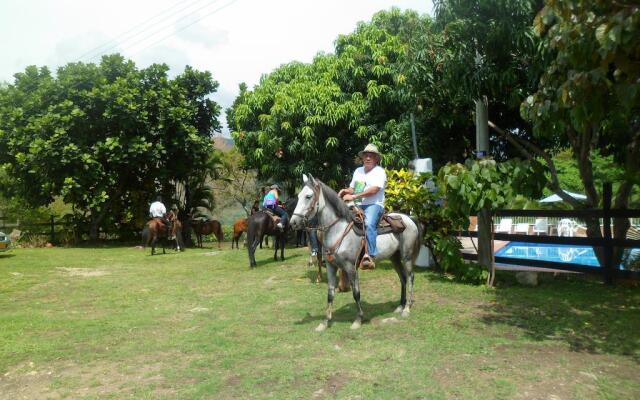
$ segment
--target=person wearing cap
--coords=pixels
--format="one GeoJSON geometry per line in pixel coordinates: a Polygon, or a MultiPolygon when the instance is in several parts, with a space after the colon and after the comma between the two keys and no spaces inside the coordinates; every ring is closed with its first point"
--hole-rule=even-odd
{"type": "Polygon", "coordinates": [[[377,224],[384,210],[385,190],[387,179],[386,173],[384,169],[378,165],[381,155],[376,145],[372,144],[368,144],[364,149],[358,153],[363,162],[363,166],[356,169],[350,184],[348,188],[341,189],[338,194],[345,201],[354,201],[356,205],[364,211],[365,219],[364,224],[368,250],[368,254],[364,255],[361,265],[363,269],[371,269],[375,268],[375,258],[377,255],[377,248],[376,244],[377,234],[377,224]]]}
{"type": "Polygon", "coordinates": [[[263,203],[263,207],[271,210],[280,217],[280,220],[276,226],[282,231],[287,224],[288,220],[288,214],[283,208],[279,206],[279,195],[281,192],[281,188],[277,184],[273,184],[270,188],[270,191],[264,196],[263,203]]]}

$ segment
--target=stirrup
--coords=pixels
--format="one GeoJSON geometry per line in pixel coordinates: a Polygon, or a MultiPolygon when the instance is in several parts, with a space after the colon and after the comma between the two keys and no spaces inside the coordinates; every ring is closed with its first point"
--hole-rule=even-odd
{"type": "Polygon", "coordinates": [[[374,269],[375,267],[375,257],[370,256],[366,253],[362,258],[359,267],[363,270],[367,270],[374,269]]]}

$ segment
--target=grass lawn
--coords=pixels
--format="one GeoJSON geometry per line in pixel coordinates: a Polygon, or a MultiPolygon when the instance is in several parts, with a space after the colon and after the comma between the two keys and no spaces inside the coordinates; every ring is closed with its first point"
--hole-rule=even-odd
{"type": "Polygon", "coordinates": [[[392,313],[399,300],[399,282],[389,263],[384,262],[375,270],[361,272],[361,289],[366,322],[357,332],[349,329],[356,312],[350,292],[336,295],[334,324],[322,334],[313,331],[323,317],[326,300],[326,284],[311,284],[315,271],[306,268],[306,249],[287,249],[285,262],[272,262],[270,249],[257,251],[258,269],[249,270],[246,250],[230,250],[230,243],[224,243],[222,252],[215,247],[154,256],[133,247],[19,249],[0,255],[0,399],[98,398],[325,399],[640,399],[640,290],[605,286],[594,280],[557,278],[532,289],[510,284],[511,276],[500,276],[498,289],[460,284],[420,269],[415,278],[415,304],[408,320],[392,313]]]}

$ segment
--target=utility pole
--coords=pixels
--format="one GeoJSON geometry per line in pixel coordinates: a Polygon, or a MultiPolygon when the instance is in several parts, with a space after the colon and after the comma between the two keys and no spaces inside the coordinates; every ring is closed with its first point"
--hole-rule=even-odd
{"type": "MultiPolygon", "coordinates": [[[[491,211],[486,205],[482,209],[478,210],[478,263],[491,269],[493,262],[492,223],[491,211]]],[[[479,160],[489,156],[489,152],[488,101],[486,95],[476,101],[476,158],[479,160]]]]}

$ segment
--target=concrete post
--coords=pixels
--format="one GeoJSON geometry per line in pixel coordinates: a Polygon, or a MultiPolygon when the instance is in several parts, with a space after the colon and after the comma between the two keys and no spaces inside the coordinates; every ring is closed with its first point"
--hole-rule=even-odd
{"type": "MultiPolygon", "coordinates": [[[[493,263],[492,228],[492,220],[491,211],[486,207],[478,211],[478,262],[482,265],[488,267],[490,271],[493,263]]],[[[487,97],[483,95],[482,99],[476,100],[476,156],[479,160],[490,155],[489,151],[488,102],[487,97]]]]}

